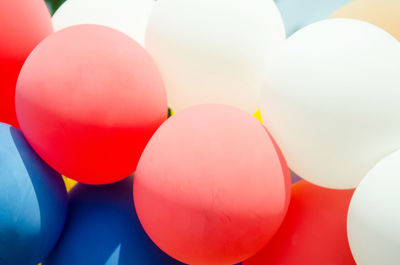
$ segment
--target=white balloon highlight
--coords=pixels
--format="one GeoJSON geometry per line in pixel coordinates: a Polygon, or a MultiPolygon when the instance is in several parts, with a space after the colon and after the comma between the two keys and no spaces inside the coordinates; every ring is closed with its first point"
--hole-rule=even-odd
{"type": "Polygon", "coordinates": [[[289,167],[300,176],[315,184],[330,188],[344,189],[356,187],[368,170],[383,157],[400,147],[400,74],[400,43],[380,28],[364,22],[348,19],[330,19],[307,26],[290,37],[277,55],[272,59],[267,71],[262,98],[263,102],[261,110],[264,123],[276,140],[287,160],[289,167]]]}
{"type": "Polygon", "coordinates": [[[354,257],[358,265],[389,265],[400,264],[400,213],[399,209],[400,201],[400,195],[399,191],[400,183],[400,150],[387,157],[380,162],[370,171],[357,188],[351,201],[348,214],[347,227],[350,246],[354,257]]]}
{"type": "Polygon", "coordinates": [[[146,47],[152,55],[159,67],[166,85],[170,107],[175,111],[194,105],[204,103],[221,103],[235,106],[252,113],[260,107],[260,95],[266,64],[272,54],[285,39],[284,26],[279,12],[274,2],[270,0],[162,0],[156,2],[150,19],[146,36],[146,47]]]}
{"type": "Polygon", "coordinates": [[[53,23],[56,31],[67,27],[79,24],[97,24],[110,27],[120,31],[128,35],[144,46],[144,41],[148,20],[155,2],[152,0],[68,0],[62,4],[53,16],[53,23]]]}

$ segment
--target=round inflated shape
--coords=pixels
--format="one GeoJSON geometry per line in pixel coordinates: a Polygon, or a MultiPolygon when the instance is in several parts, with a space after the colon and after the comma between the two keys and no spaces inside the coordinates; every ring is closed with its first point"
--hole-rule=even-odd
{"type": "Polygon", "coordinates": [[[400,10],[400,1],[396,0],[355,0],[335,11],[331,16],[333,18],[348,18],[357,19],[371,23],[385,30],[394,36],[398,40],[400,41],[400,22],[399,18],[400,10]]]}
{"type": "Polygon", "coordinates": [[[400,147],[400,121],[396,113],[400,113],[400,106],[397,100],[400,96],[400,79],[397,72],[400,67],[400,43],[386,32],[375,26],[365,22],[348,19],[330,19],[307,26],[290,37],[280,51],[271,61],[267,71],[262,97],[263,103],[261,110],[264,123],[278,143],[291,169],[301,177],[315,184],[330,188],[346,189],[356,187],[367,172],[379,159],[400,147]]]}
{"type": "Polygon", "coordinates": [[[67,211],[67,193],[61,176],[40,159],[28,144],[20,130],[8,125],[0,123],[0,216],[0,264],[23,264],[36,265],[48,255],[56,243],[62,231],[67,211]]]}
{"type": "Polygon", "coordinates": [[[170,0],[168,1],[157,1],[153,9],[149,22],[146,35],[146,48],[151,54],[159,67],[166,85],[170,107],[176,112],[186,107],[204,103],[221,103],[235,106],[252,113],[256,112],[260,105],[260,94],[266,65],[271,55],[284,40],[285,36],[283,23],[274,1],[256,0],[243,1],[239,0],[170,0]]]}
{"type": "Polygon", "coordinates": [[[352,253],[358,265],[369,265],[380,264],[385,265],[396,264],[400,264],[400,254],[398,250],[400,247],[400,228],[398,225],[400,222],[400,213],[397,208],[400,202],[400,196],[398,189],[400,182],[399,176],[400,164],[400,152],[397,151],[382,160],[370,170],[357,188],[354,194],[349,207],[347,225],[348,237],[352,253]]]}
{"type": "Polygon", "coordinates": [[[60,173],[79,182],[91,184],[101,184],[114,182],[126,177],[134,172],[141,153],[150,137],[167,116],[167,102],[165,89],[159,72],[148,53],[137,43],[126,35],[110,28],[94,25],[78,25],[56,32],[38,45],[24,64],[18,81],[16,93],[16,110],[21,127],[29,142],[42,158],[60,173]]]}
{"type": "Polygon", "coordinates": [[[249,259],[243,262],[243,265],[288,265],[331,264],[354,265],[355,263],[351,253],[347,239],[346,226],[346,220],[348,207],[354,190],[338,190],[328,189],[317,186],[305,181],[300,181],[292,186],[292,194],[288,211],[284,221],[278,231],[269,243],[259,252],[249,259]]]}
{"type": "Polygon", "coordinates": [[[24,62],[29,54],[39,42],[53,32],[50,14],[43,0],[16,0],[14,1],[0,1],[0,33],[1,31],[0,43],[0,122],[2,122],[18,126],[15,110],[15,88],[19,72],[24,62]]]}
{"type": "Polygon", "coordinates": [[[154,0],[67,0],[59,7],[53,16],[54,27],[56,31],[71,26],[81,24],[96,24],[110,27],[125,33],[134,39],[142,45],[144,45],[145,32],[147,27],[148,20],[153,6],[155,2],[154,0]]]}
{"type": "Polygon", "coordinates": [[[128,178],[119,182],[107,185],[97,186],[78,184],[69,192],[69,210],[64,230],[56,246],[43,265],[86,265],[90,264],[103,265],[142,265],[146,264],[163,265],[184,265],[164,253],[151,241],[142,228],[135,212],[132,196],[132,179],[128,178]]]}
{"type": "Polygon", "coordinates": [[[134,181],[134,199],[139,218],[145,230],[153,241],[169,255],[187,264],[231,265],[241,261],[254,254],[267,243],[277,230],[283,219],[288,205],[290,190],[290,175],[284,159],[274,142],[260,122],[249,114],[236,108],[224,105],[209,104],[192,107],[177,113],[166,121],[157,131],[149,142],[140,160],[134,181]]]}

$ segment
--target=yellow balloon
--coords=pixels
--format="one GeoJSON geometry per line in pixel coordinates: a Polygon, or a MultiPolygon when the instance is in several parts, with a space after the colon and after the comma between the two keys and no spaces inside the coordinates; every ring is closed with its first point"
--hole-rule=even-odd
{"type": "Polygon", "coordinates": [[[264,124],[262,118],[260,110],[257,111],[257,112],[252,115],[259,120],[262,124],[264,124]]]}
{"type": "Polygon", "coordinates": [[[77,183],[77,182],[64,176],[63,177],[63,178],[67,191],[70,191],[77,183]]]}
{"type": "Polygon", "coordinates": [[[329,17],[334,18],[349,18],[356,19],[368,22],[377,26],[385,30],[395,37],[396,39],[400,41],[400,0],[355,0],[342,7],[335,12],[329,17]]]}

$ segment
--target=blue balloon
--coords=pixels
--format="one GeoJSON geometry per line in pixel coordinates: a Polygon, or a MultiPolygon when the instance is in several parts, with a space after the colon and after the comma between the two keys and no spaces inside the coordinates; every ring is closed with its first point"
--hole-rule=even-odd
{"type": "Polygon", "coordinates": [[[54,250],[43,265],[159,265],[168,265],[183,264],[170,257],[159,249],[150,239],[142,228],[135,211],[133,200],[133,184],[132,177],[113,184],[96,186],[77,184],[69,193],[69,209],[64,231],[54,250]]]}
{"type": "Polygon", "coordinates": [[[26,141],[20,130],[0,122],[0,264],[14,265],[36,265],[46,257],[55,245],[61,233],[65,220],[67,209],[67,192],[61,176],[41,160],[26,141]]]}
{"type": "Polygon", "coordinates": [[[291,35],[298,30],[312,23],[328,18],[331,14],[342,6],[351,1],[352,0],[275,0],[276,3],[280,11],[285,25],[287,37],[291,35]]]}

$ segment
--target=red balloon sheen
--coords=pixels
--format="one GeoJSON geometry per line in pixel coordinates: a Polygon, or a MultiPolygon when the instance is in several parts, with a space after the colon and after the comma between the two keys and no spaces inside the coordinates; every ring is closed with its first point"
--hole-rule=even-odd
{"type": "Polygon", "coordinates": [[[354,190],[338,190],[328,189],[316,186],[303,180],[293,185],[292,190],[292,195],[288,211],[284,221],[281,227],[267,246],[254,256],[243,262],[243,265],[325,265],[353,265],[355,262],[352,256],[348,242],[346,228],[347,213],[351,198],[354,190]]]}
{"type": "Polygon", "coordinates": [[[237,263],[251,256],[264,246],[277,230],[284,217],[290,196],[289,173],[282,156],[279,155],[272,139],[261,124],[252,116],[231,106],[209,104],[192,107],[175,114],[160,127],[149,142],[139,162],[134,181],[134,201],[139,218],[145,230],[153,241],[169,255],[187,264],[230,265],[237,263]]]}
{"type": "Polygon", "coordinates": [[[15,88],[19,72],[25,60],[37,44],[47,36],[53,32],[51,17],[44,0],[14,0],[10,1],[2,0],[0,3],[0,97],[0,122],[8,123],[14,126],[18,126],[15,111],[15,88]]]}
{"type": "Polygon", "coordinates": [[[167,116],[167,105],[166,92],[159,72],[154,62],[145,50],[131,38],[113,29],[95,25],[78,25],[59,31],[48,37],[37,46],[26,61],[21,71],[16,90],[16,105],[17,115],[23,132],[32,146],[43,159],[59,172],[79,182],[90,184],[103,184],[117,181],[133,173],[143,149],[152,135],[167,116]]]}
{"type": "MultiPolygon", "coordinates": [[[[288,198],[290,198],[291,184],[292,186],[291,177],[291,173],[286,161],[286,160],[283,154],[275,140],[266,128],[264,127],[265,130],[270,138],[277,153],[283,171],[285,183],[286,190],[288,190],[288,198]]],[[[286,202],[286,208],[287,210],[290,200],[291,199],[287,199],[286,202]]]]}

